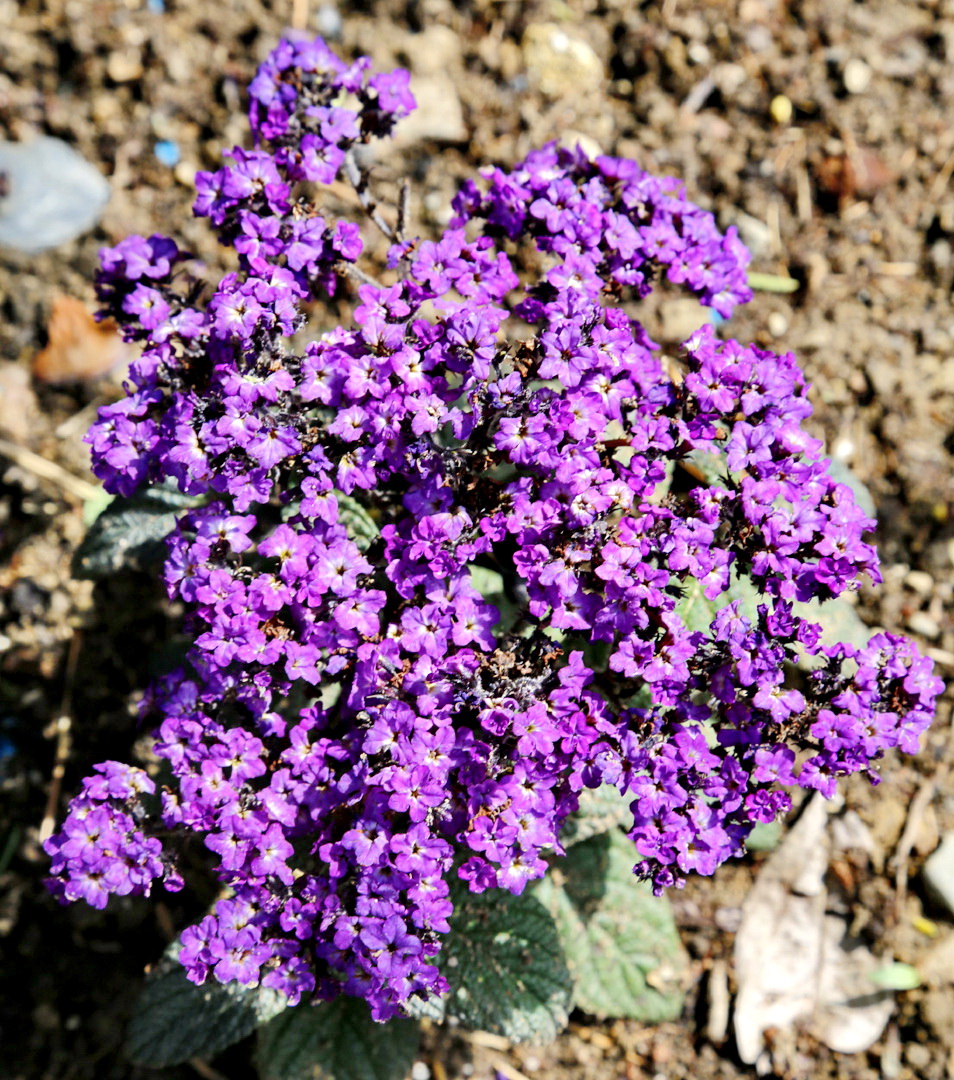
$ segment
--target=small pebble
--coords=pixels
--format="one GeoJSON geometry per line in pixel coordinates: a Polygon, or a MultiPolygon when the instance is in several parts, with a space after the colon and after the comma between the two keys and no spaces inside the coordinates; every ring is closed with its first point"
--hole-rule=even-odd
{"type": "Polygon", "coordinates": [[[786,95],[778,95],[773,98],[769,109],[771,117],[776,124],[781,125],[786,125],[791,121],[794,109],[791,101],[786,95]]]}
{"type": "Polygon", "coordinates": [[[569,130],[562,133],[558,140],[558,145],[571,150],[579,147],[592,160],[602,155],[604,151],[597,141],[587,134],[573,130],[569,130]]]}
{"type": "Polygon", "coordinates": [[[176,180],[184,186],[190,188],[194,188],[195,184],[196,166],[190,162],[184,161],[180,161],[174,168],[174,176],[176,180]]]}
{"type": "Polygon", "coordinates": [[[337,7],[333,4],[322,4],[317,9],[313,20],[314,26],[318,33],[323,37],[330,40],[336,40],[340,38],[343,26],[342,19],[337,7]]]}
{"type": "Polygon", "coordinates": [[[856,447],[853,441],[847,437],[842,437],[833,445],[832,452],[833,457],[842,462],[850,462],[855,453],[856,447]]]}
{"type": "Polygon", "coordinates": [[[872,75],[872,70],[866,62],[859,58],[851,58],[846,63],[843,74],[843,84],[846,91],[851,94],[861,94],[866,91],[870,83],[872,75]]]}
{"type": "Polygon", "coordinates": [[[931,1052],[929,1048],[919,1043],[909,1043],[904,1050],[904,1055],[908,1064],[920,1074],[930,1065],[932,1057],[931,1052]]]}
{"type": "Polygon", "coordinates": [[[931,596],[934,590],[935,581],[931,574],[923,571],[912,570],[904,577],[904,584],[920,595],[926,597],[931,596]]]}
{"type": "Polygon", "coordinates": [[[412,1067],[411,1074],[412,1080],[430,1080],[431,1075],[431,1071],[428,1065],[422,1061],[416,1061],[412,1067]]]}
{"type": "Polygon", "coordinates": [[[775,338],[783,337],[788,329],[789,325],[787,317],[782,313],[777,311],[769,314],[767,322],[769,333],[775,338]]]}
{"type": "Polygon", "coordinates": [[[530,23],[524,32],[522,39],[523,58],[529,75],[545,96],[560,97],[567,94],[583,94],[599,91],[605,76],[603,62],[588,43],[570,35],[560,25],[549,23],[530,23]]]}
{"type": "Polygon", "coordinates": [[[682,342],[708,320],[707,310],[694,299],[684,297],[668,299],[659,305],[660,337],[667,342],[682,342]]]}
{"type": "Polygon", "coordinates": [[[754,216],[738,210],[730,216],[726,214],[725,225],[732,224],[736,226],[740,237],[754,258],[769,254],[772,248],[774,237],[771,229],[765,222],[754,216]]]}
{"type": "Polygon", "coordinates": [[[61,245],[86,231],[96,222],[111,193],[110,184],[95,167],[77,154],[68,144],[54,137],[38,137],[29,142],[19,143],[0,142],[0,172],[6,176],[8,190],[0,200],[0,243],[30,254],[61,245]]]}
{"type": "Polygon", "coordinates": [[[907,627],[915,633],[932,640],[940,636],[940,628],[935,619],[926,612],[920,611],[914,613],[907,619],[907,627]]]}
{"type": "Polygon", "coordinates": [[[717,927],[724,932],[731,933],[737,932],[741,924],[742,918],[742,910],[738,907],[720,907],[715,910],[714,917],[714,921],[717,927]]]}
{"type": "Polygon", "coordinates": [[[111,53],[107,61],[107,75],[114,83],[122,83],[135,81],[143,76],[143,67],[141,54],[136,48],[123,51],[115,51],[111,53]]]}

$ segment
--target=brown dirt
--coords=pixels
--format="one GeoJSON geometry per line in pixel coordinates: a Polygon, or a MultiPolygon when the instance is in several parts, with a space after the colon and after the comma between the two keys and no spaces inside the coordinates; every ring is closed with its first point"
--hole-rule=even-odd
{"type": "MultiPolygon", "coordinates": [[[[684,180],[692,197],[741,229],[759,271],[794,276],[802,286],[793,296],[762,293],[730,322],[733,336],[796,352],[815,387],[815,430],[870,489],[878,506],[886,585],[860,599],[866,622],[916,635],[949,676],[954,664],[954,312],[950,306],[954,273],[954,4],[949,0],[707,0],[636,3],[631,0],[371,0],[341,7],[340,49],[370,52],[380,64],[409,63],[425,91],[421,120],[374,169],[383,196],[409,175],[421,230],[439,228],[458,180],[488,162],[507,164],[548,138],[578,138],[684,180]],[[576,71],[554,71],[541,47],[555,32],[579,44],[576,71]]],[[[80,500],[65,487],[6,455],[0,459],[0,732],[18,751],[0,764],[0,1076],[57,1080],[146,1076],[121,1057],[122,1029],[145,966],[195,911],[184,900],[118,904],[103,915],[78,906],[62,912],[44,895],[38,833],[47,803],[58,716],[72,719],[64,799],[93,761],[126,755],[136,736],[131,703],[169,634],[169,616],[147,576],[93,588],[70,578],[70,557],[84,530],[80,500]]],[[[97,248],[133,232],[173,234],[215,270],[224,262],[205,225],[189,217],[194,169],[216,167],[222,149],[246,138],[242,88],[292,15],[292,0],[237,0],[218,8],[193,0],[168,0],[162,13],[137,0],[0,0],[0,138],[19,139],[41,132],[65,139],[109,177],[114,194],[97,228],[72,244],[38,257],[0,250],[0,437],[88,477],[81,439],[93,405],[119,393],[111,380],[60,387],[33,385],[22,376],[43,344],[52,301],[60,293],[91,302],[97,248]],[[164,167],[153,153],[157,138],[177,143],[182,163],[164,167]]],[[[729,1038],[715,1046],[706,1036],[708,989],[716,961],[731,957],[733,920],[760,861],[753,856],[672,897],[694,968],[684,1019],[674,1025],[592,1024],[583,1016],[551,1047],[511,1049],[489,1040],[431,1031],[421,1052],[435,1077],[523,1075],[558,1080],[617,1076],[710,1079],[746,1076],[729,1038]]],[[[844,798],[872,830],[872,854],[835,868],[841,905],[875,953],[917,963],[933,945],[914,920],[929,915],[943,943],[954,933],[950,918],[924,900],[917,870],[940,836],[954,829],[949,698],[918,759],[886,761],[879,789],[849,782],[844,798]],[[906,896],[891,864],[914,795],[924,783],[936,784],[910,853],[906,896]]],[[[866,1054],[839,1057],[800,1032],[778,1032],[778,1075],[795,1078],[938,1078],[954,1075],[954,972],[941,972],[932,985],[901,995],[885,1037],[866,1054]]],[[[647,309],[651,330],[673,341],[685,326],[685,308],[663,296],[647,309]]],[[[212,1063],[224,1077],[251,1076],[246,1043],[212,1063]]],[[[311,0],[311,26],[335,24],[333,6],[311,0]]],[[[202,1064],[164,1072],[166,1076],[214,1075],[202,1064]]]]}

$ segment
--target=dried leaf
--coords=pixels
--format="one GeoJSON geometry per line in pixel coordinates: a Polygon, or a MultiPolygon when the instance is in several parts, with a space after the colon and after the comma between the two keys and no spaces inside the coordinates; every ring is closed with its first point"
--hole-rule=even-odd
{"type": "Polygon", "coordinates": [[[848,201],[857,196],[868,198],[896,179],[896,173],[885,164],[874,150],[866,147],[853,146],[851,152],[827,156],[820,161],[816,168],[816,179],[820,189],[843,202],[848,201]]]}
{"type": "Polygon", "coordinates": [[[814,1036],[837,1052],[858,1053],[870,1047],[882,1034],[893,1007],[893,992],[879,989],[871,980],[871,974],[882,966],[862,944],[847,940],[847,922],[838,916],[826,916],[827,896],[824,883],[830,849],[825,802],[817,795],[812,798],[775,853],[766,862],[744,904],[735,946],[735,970],[738,987],[734,1021],[738,1052],[746,1064],[760,1063],[764,1053],[764,1032],[770,1028],[786,1030],[798,1023],[807,1023],[814,1036]]]}
{"type": "Polygon", "coordinates": [[[33,374],[40,381],[55,384],[96,379],[132,356],[132,347],[123,341],[113,321],[97,322],[82,302],[70,296],[59,296],[54,300],[48,326],[48,344],[33,360],[33,374]]]}
{"type": "Polygon", "coordinates": [[[734,1024],[739,1055],[746,1064],[753,1064],[763,1051],[763,1032],[770,1027],[787,1027],[812,1012],[818,970],[821,959],[822,926],[825,910],[825,895],[822,883],[827,857],[825,842],[825,811],[823,801],[814,797],[775,853],[763,867],[744,904],[742,920],[735,942],[735,969],[738,986],[734,1024]]]}
{"type": "Polygon", "coordinates": [[[894,989],[880,989],[872,981],[872,975],[885,967],[862,944],[846,940],[847,923],[838,916],[827,916],[824,922],[823,959],[819,974],[818,999],[810,1027],[814,1036],[835,1052],[849,1054],[864,1052],[874,1044],[882,1034],[894,1008],[894,989]]]}

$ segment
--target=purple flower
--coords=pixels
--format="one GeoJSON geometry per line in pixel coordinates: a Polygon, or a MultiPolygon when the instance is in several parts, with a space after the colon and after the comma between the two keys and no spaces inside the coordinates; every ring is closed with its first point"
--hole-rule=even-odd
{"type": "Polygon", "coordinates": [[[634,163],[548,145],[461,188],[449,227],[436,239],[398,238],[386,256],[389,285],[352,284],[361,228],[317,212],[309,185],[348,177],[366,210],[377,215],[356,145],[383,136],[414,107],[406,71],[371,74],[366,58],[346,66],[320,40],[280,42],[249,87],[254,150],[233,150],[217,172],[198,175],[196,209],[236,251],[236,269],[205,291],[180,268],[185,256],[164,237],[131,237],[103,252],[98,295],[127,338],[143,342],[124,400],[103,407],[88,437],[95,473],[118,496],[165,480],[202,499],[169,536],[164,581],[191,638],[187,666],[149,688],[142,709],[164,771],[158,801],[149,774],[112,762],[99,766],[46,846],[57,895],[103,907],[110,897],[183,887],[172,852],[205,850],[229,898],[183,935],[180,959],[190,977],[273,987],[289,995],[363,995],[377,1020],[397,1014],[410,997],[447,989],[434,962],[452,914],[450,880],[519,893],[543,874],[584,788],[610,783],[631,803],[634,870],[659,892],[738,854],[751,827],[786,810],[792,785],[833,793],[840,776],[865,772],[889,749],[915,752],[943,686],[906,640],[879,633],[864,647],[822,644],[820,628],[792,602],[828,601],[879,573],[868,520],[803,425],[811,410],[796,361],[697,330],[683,345],[682,378],[674,381],[645,329],[627,314],[661,276],[724,315],[749,298],[746,251],[672,181],[649,176],[634,163]],[[344,291],[355,322],[311,335],[308,305],[344,291]],[[787,674],[807,655],[813,669],[795,689],[787,674]],[[713,466],[717,482],[698,480],[694,461],[713,466]]]}

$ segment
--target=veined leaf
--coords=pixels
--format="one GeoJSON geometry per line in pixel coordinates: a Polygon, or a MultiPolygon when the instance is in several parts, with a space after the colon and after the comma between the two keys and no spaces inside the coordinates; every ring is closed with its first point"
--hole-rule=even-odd
{"type": "Polygon", "coordinates": [[[96,580],[109,577],[125,569],[139,569],[162,560],[165,554],[164,540],[173,530],[182,513],[200,502],[196,497],[182,495],[174,485],[168,484],[143,489],[129,499],[113,499],[93,521],[73,560],[73,572],[78,577],[96,580]]]}
{"type": "Polygon", "coordinates": [[[400,1017],[383,1023],[372,1021],[366,1001],[344,996],[335,1000],[311,1005],[305,1002],[288,1009],[260,1029],[256,1057],[262,1080],[403,1080],[412,1065],[419,1043],[418,1024],[400,1017]]]}
{"type": "Polygon", "coordinates": [[[214,1056],[287,1008],[287,998],[275,990],[246,987],[236,983],[224,985],[210,979],[201,987],[190,982],[179,963],[167,955],[149,978],[137,1002],[127,1037],[127,1054],[134,1063],[154,1067],[173,1065],[198,1056],[214,1056]]]}
{"type": "Polygon", "coordinates": [[[537,899],[528,893],[518,896],[496,889],[474,896],[462,883],[451,891],[455,907],[449,935],[437,963],[452,987],[445,1000],[446,1013],[468,1027],[498,1033],[514,1041],[545,1042],[555,1037],[566,1023],[570,1005],[572,984],[553,918],[537,899]]]}
{"type": "Polygon", "coordinates": [[[574,982],[574,1004],[597,1017],[634,1018],[651,1024],[678,1018],[683,1000],[682,982],[688,959],[677,932],[668,899],[653,896],[650,886],[635,879],[631,870],[638,856],[631,841],[616,829],[575,845],[564,859],[555,862],[550,874],[534,888],[534,894],[554,918],[574,982]]]}

